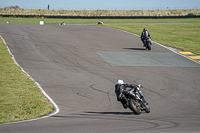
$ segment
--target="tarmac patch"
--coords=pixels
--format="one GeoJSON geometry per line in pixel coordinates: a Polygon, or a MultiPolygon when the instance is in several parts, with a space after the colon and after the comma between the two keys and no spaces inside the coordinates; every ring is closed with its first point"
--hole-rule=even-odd
{"type": "Polygon", "coordinates": [[[102,57],[106,62],[113,66],[153,66],[172,67],[200,67],[200,64],[196,63],[193,61],[186,58],[175,53],[167,52],[168,53],[158,52],[98,52],[96,53],[102,57]]]}

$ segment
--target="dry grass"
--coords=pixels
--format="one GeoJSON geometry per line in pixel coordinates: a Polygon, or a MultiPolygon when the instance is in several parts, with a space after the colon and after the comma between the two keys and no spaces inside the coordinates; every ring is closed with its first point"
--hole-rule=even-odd
{"type": "Polygon", "coordinates": [[[29,9],[11,8],[0,8],[0,15],[36,15],[55,16],[184,16],[190,14],[196,15],[200,15],[200,9],[194,9],[176,10],[54,10],[36,9],[29,9]]]}

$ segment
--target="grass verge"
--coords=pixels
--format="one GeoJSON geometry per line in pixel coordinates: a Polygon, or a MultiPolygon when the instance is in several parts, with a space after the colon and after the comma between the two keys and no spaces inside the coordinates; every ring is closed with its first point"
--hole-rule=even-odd
{"type": "Polygon", "coordinates": [[[168,23],[175,22],[192,23],[198,23],[200,22],[200,18],[181,19],[58,19],[40,18],[23,18],[5,17],[0,17],[0,23],[7,23],[8,20],[11,23],[28,24],[39,24],[40,21],[44,21],[45,24],[54,24],[52,25],[58,24],[62,22],[65,22],[67,24],[95,24],[100,21],[104,22],[106,24],[112,23],[120,24],[118,23],[126,24],[130,23],[131,24],[135,24],[133,25],[140,23],[144,24],[145,23],[168,23]]]}
{"type": "Polygon", "coordinates": [[[44,115],[48,114],[53,111],[54,107],[53,106],[42,93],[41,91],[29,77],[23,72],[22,71],[20,67],[15,64],[10,55],[6,47],[1,38],[0,39],[0,91],[0,123],[5,123],[17,121],[30,119],[40,117],[44,115]]]}

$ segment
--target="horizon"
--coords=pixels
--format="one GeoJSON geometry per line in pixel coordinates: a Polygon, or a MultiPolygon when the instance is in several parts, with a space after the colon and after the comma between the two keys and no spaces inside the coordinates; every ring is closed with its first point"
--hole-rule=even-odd
{"type": "MultiPolygon", "coordinates": [[[[55,8],[50,9],[49,10],[69,10],[69,11],[71,10],[75,11],[73,10],[78,11],[88,11],[92,10],[96,11],[94,10],[99,11],[97,10],[101,11],[105,11],[108,10],[109,12],[109,10],[113,11],[117,10],[118,11],[124,11],[122,10],[130,11],[135,10],[135,11],[150,10],[189,10],[200,9],[200,7],[196,6],[197,7],[191,8],[183,7],[185,8],[171,7],[162,8],[154,9],[155,8],[146,9],[140,8],[142,9],[124,9],[126,8],[122,9],[77,9],[79,8],[73,9],[53,9],[55,8]]],[[[38,9],[43,10],[48,10],[49,7],[45,8],[21,8],[20,6],[16,5],[15,6],[11,5],[13,6],[0,7],[0,9],[9,8],[9,9],[14,8],[25,9],[30,10],[28,9],[32,10],[30,9],[35,10],[40,10],[38,9]]]]}
{"type": "Polygon", "coordinates": [[[146,0],[141,1],[135,0],[122,0],[124,1],[118,0],[108,0],[110,1],[104,0],[99,1],[89,0],[84,1],[80,0],[75,0],[71,1],[67,0],[62,0],[58,1],[52,0],[42,0],[44,1],[36,0],[35,1],[29,0],[0,0],[1,6],[0,4],[0,8],[3,8],[13,6],[18,6],[22,9],[48,9],[48,4],[50,10],[169,10],[190,9],[199,9],[200,7],[200,0],[167,0],[169,1],[153,0],[150,1],[146,0]]]}

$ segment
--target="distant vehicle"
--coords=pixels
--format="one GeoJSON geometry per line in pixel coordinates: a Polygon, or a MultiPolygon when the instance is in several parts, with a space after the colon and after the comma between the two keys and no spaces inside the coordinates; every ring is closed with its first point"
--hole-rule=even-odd
{"type": "Polygon", "coordinates": [[[96,23],[99,24],[103,24],[103,22],[99,21],[101,22],[96,23]]]}
{"type": "Polygon", "coordinates": [[[59,25],[65,25],[65,22],[61,22],[63,23],[59,23],[59,25]]]}

